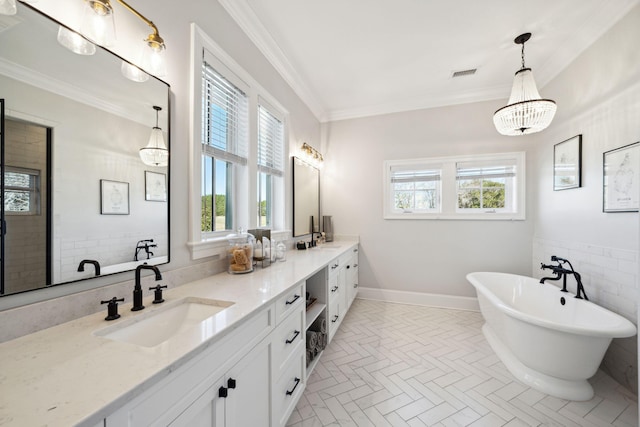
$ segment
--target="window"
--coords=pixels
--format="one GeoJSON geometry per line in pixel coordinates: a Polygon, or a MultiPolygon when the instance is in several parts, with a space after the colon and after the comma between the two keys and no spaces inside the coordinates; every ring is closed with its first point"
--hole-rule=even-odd
{"type": "Polygon", "coordinates": [[[205,61],[202,72],[202,138],[201,231],[206,232],[225,231],[234,230],[234,192],[241,169],[247,165],[248,127],[248,102],[246,94],[220,74],[205,61]]]}
{"type": "Polygon", "coordinates": [[[282,121],[269,111],[267,106],[260,104],[258,108],[258,158],[257,162],[258,178],[257,191],[258,197],[258,227],[273,227],[274,206],[277,202],[279,190],[282,186],[282,181],[284,173],[284,134],[282,121]]]}
{"type": "Polygon", "coordinates": [[[515,192],[516,164],[515,159],[503,159],[499,160],[480,162],[460,162],[456,164],[457,198],[457,208],[459,212],[466,212],[491,211],[491,213],[500,212],[512,212],[516,211],[514,192],[515,192]]]}
{"type": "Polygon", "coordinates": [[[285,231],[285,178],[288,165],[285,161],[288,155],[288,113],[265,89],[196,25],[192,23],[192,55],[190,87],[192,100],[191,107],[192,128],[190,133],[189,190],[189,246],[193,260],[222,254],[228,234],[241,228],[245,230],[261,227],[271,228],[273,236],[285,231]]]}
{"type": "Polygon", "coordinates": [[[427,165],[416,165],[412,167],[395,166],[391,167],[391,178],[393,205],[392,211],[398,213],[440,212],[440,196],[441,188],[440,184],[441,168],[427,165]]]}
{"type": "Polygon", "coordinates": [[[6,214],[21,215],[40,215],[40,171],[28,169],[11,167],[6,167],[4,175],[4,208],[6,214]]]}
{"type": "Polygon", "coordinates": [[[525,153],[519,152],[469,156],[406,160],[384,161],[384,218],[389,219],[524,219],[525,153]]]}

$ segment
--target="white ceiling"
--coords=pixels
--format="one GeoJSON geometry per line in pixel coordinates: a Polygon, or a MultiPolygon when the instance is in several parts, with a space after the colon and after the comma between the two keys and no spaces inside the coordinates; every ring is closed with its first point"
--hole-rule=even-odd
{"type": "Polygon", "coordinates": [[[225,8],[321,121],[327,121],[454,104],[508,98],[514,73],[521,67],[520,47],[512,42],[514,38],[523,32],[532,32],[532,37],[525,47],[526,65],[532,69],[542,96],[554,97],[544,92],[544,86],[583,51],[637,4],[640,0],[519,0],[448,0],[444,1],[424,0],[219,0],[225,8]],[[477,67],[476,75],[452,78],[453,72],[477,67]]]}

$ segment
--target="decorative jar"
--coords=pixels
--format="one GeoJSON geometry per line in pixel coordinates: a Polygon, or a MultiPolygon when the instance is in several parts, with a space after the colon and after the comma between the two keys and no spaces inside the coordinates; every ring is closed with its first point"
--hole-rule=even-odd
{"type": "Polygon", "coordinates": [[[229,243],[228,254],[227,258],[229,262],[228,269],[228,273],[233,274],[241,274],[248,273],[253,271],[253,250],[255,238],[251,234],[245,233],[244,234],[240,228],[237,233],[228,235],[227,239],[229,243]]]}

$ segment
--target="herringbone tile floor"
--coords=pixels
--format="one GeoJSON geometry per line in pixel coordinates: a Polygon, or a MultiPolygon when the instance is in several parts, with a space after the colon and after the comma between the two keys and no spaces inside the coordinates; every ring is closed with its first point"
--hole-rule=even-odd
{"type": "Polygon", "coordinates": [[[309,379],[305,392],[286,425],[293,427],[332,426],[440,426],[575,426],[584,427],[601,426],[634,427],[638,425],[637,397],[600,371],[590,381],[597,395],[588,402],[571,402],[543,394],[517,382],[494,354],[481,332],[483,321],[481,313],[361,300],[357,298],[309,379]]]}

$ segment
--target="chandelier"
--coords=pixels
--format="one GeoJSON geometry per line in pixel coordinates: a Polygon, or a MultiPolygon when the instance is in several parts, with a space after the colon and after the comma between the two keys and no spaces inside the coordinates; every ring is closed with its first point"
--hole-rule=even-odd
{"type": "Polygon", "coordinates": [[[554,101],[541,98],[536,86],[531,68],[525,68],[524,44],[531,37],[531,33],[525,33],[515,38],[514,43],[522,45],[522,67],[515,74],[508,105],[497,110],[494,114],[493,121],[498,132],[504,135],[511,136],[528,134],[538,132],[548,127],[556,113],[556,105],[554,101]]]}

